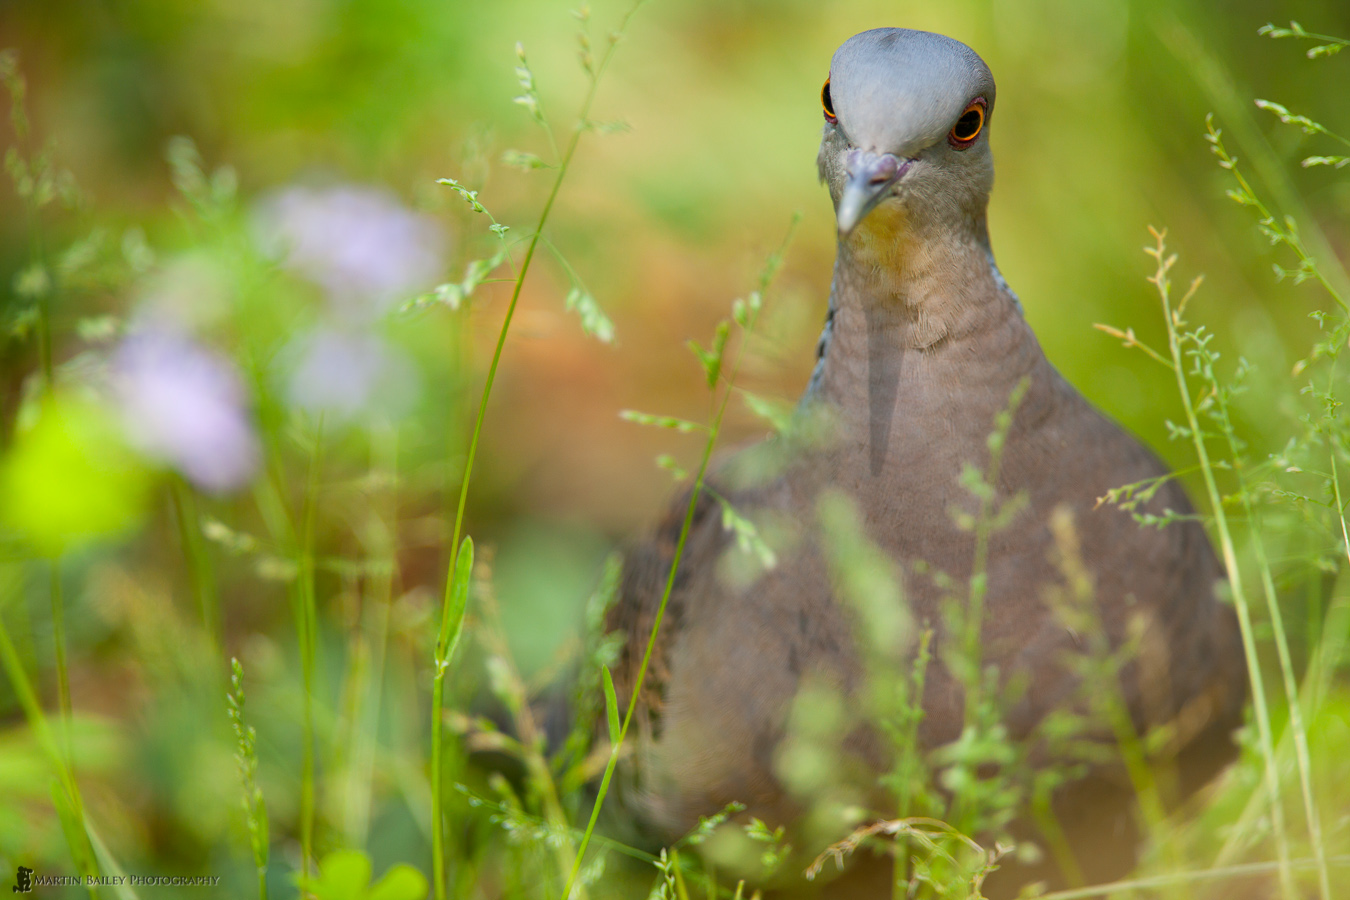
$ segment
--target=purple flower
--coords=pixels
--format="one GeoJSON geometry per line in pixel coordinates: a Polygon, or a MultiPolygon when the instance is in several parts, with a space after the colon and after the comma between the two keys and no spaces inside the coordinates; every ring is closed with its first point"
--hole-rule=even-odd
{"type": "Polygon", "coordinates": [[[163,329],[151,329],[128,336],[115,351],[112,366],[114,390],[129,440],[146,455],[175,468],[201,489],[218,493],[241,487],[248,481],[259,464],[260,446],[245,411],[245,393],[232,364],[183,335],[163,329]]]}
{"type": "Polygon", "coordinates": [[[322,287],[345,319],[366,322],[384,313],[395,302],[434,281],[442,270],[443,233],[435,221],[406,209],[387,191],[369,187],[344,186],[322,189],[291,187],[262,202],[259,212],[259,232],[264,246],[284,256],[285,264],[322,287]]]}
{"type": "Polygon", "coordinates": [[[328,329],[319,329],[300,341],[294,349],[295,361],[286,389],[291,404],[316,412],[322,412],[342,422],[362,414],[377,413],[393,418],[406,411],[415,393],[415,374],[409,365],[391,351],[386,342],[375,336],[328,329]]]}

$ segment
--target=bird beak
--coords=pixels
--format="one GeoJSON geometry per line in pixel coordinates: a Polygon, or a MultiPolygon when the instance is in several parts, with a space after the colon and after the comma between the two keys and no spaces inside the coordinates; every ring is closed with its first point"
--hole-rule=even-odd
{"type": "Polygon", "coordinates": [[[890,187],[902,178],[912,163],[909,159],[903,160],[890,153],[881,154],[856,149],[849,152],[845,162],[848,176],[837,207],[837,219],[840,236],[845,238],[886,196],[890,187]]]}

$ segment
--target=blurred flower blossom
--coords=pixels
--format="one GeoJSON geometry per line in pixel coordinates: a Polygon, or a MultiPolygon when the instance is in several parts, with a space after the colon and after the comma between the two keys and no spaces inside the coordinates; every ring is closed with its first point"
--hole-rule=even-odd
{"type": "Polygon", "coordinates": [[[143,453],[178,470],[201,489],[222,493],[246,484],[259,463],[260,445],[245,411],[245,393],[232,364],[185,336],[162,328],[153,328],[128,336],[115,351],[112,367],[114,390],[129,439],[143,453]]]}
{"type": "Polygon", "coordinates": [[[398,417],[409,408],[416,392],[416,376],[411,366],[393,352],[387,342],[376,336],[324,328],[318,330],[296,343],[286,391],[292,404],[316,413],[321,412],[339,421],[349,420],[363,414],[381,413],[390,418],[398,417]]]}
{"type": "Polygon", "coordinates": [[[370,187],[342,186],[322,189],[290,187],[262,201],[258,216],[259,235],[265,249],[283,256],[286,265],[323,287],[342,316],[365,322],[386,312],[394,303],[433,282],[441,273],[444,236],[436,221],[408,210],[389,192],[370,187]]]}

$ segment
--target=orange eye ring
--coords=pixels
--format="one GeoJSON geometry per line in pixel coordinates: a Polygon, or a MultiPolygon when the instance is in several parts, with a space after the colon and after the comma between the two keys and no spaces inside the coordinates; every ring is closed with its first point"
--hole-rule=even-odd
{"type": "Polygon", "coordinates": [[[950,131],[948,137],[949,143],[957,149],[965,149],[972,145],[982,132],[985,123],[987,111],[987,103],[983,97],[978,97],[970,102],[950,131]]]}
{"type": "Polygon", "coordinates": [[[830,91],[830,80],[828,76],[821,90],[821,102],[825,118],[829,123],[833,124],[837,121],[832,102],[830,91]]]}

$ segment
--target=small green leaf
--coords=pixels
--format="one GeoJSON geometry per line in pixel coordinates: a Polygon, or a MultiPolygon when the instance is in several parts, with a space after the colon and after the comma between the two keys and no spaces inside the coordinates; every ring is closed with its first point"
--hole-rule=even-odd
{"type": "Polygon", "coordinates": [[[202,535],[208,540],[219,545],[232,555],[239,555],[254,552],[258,546],[257,539],[247,533],[233,529],[217,519],[208,516],[203,518],[201,522],[202,535]]]}
{"type": "Polygon", "coordinates": [[[722,522],[724,529],[732,532],[735,537],[738,549],[743,552],[756,558],[764,569],[774,569],[777,564],[777,555],[763,539],[754,523],[737,512],[729,501],[719,495],[715,495],[722,509],[722,522]]]}
{"type": "Polygon", "coordinates": [[[12,337],[22,340],[26,339],[28,335],[36,326],[39,320],[39,310],[35,304],[31,304],[15,311],[5,325],[5,328],[12,337]]]}
{"type": "Polygon", "coordinates": [[[682,481],[688,478],[688,472],[679,465],[673,456],[666,454],[662,454],[656,459],[657,466],[670,472],[676,480],[682,481]]]}
{"type": "Polygon", "coordinates": [[[792,418],[792,408],[779,401],[764,398],[742,389],[741,395],[748,408],[756,415],[768,422],[777,433],[783,433],[789,428],[792,418]]]}
{"type": "Polygon", "coordinates": [[[76,323],[76,332],[82,341],[93,343],[100,343],[110,341],[119,335],[121,324],[115,316],[106,315],[79,319],[76,323]]]}
{"type": "Polygon", "coordinates": [[[706,372],[709,388],[715,387],[719,378],[725,354],[725,350],[729,334],[729,327],[727,321],[720,321],[717,326],[714,337],[712,352],[713,358],[713,366],[706,372]]]}
{"type": "Polygon", "coordinates": [[[717,325],[711,349],[704,350],[695,340],[691,340],[686,344],[690,350],[698,359],[704,371],[708,386],[712,388],[716,386],[721,371],[729,330],[728,324],[724,320],[717,325]]]}
{"type": "Polygon", "coordinates": [[[732,308],[733,320],[743,329],[749,328],[749,319],[747,307],[744,299],[738,298],[733,303],[732,308]]]}
{"type": "Polygon", "coordinates": [[[359,851],[347,849],[330,852],[320,862],[318,876],[306,879],[299,875],[295,878],[297,885],[320,900],[361,900],[368,895],[368,888],[372,872],[372,866],[367,856],[359,851]]]}
{"type": "Polygon", "coordinates": [[[144,274],[153,266],[155,259],[154,254],[147,241],[144,231],[139,227],[134,227],[129,229],[124,233],[121,244],[121,250],[124,260],[133,271],[138,274],[144,274]]]}
{"type": "Polygon", "coordinates": [[[502,153],[502,164],[526,171],[530,171],[552,167],[536,155],[531,153],[508,149],[502,153]]]}
{"type": "Polygon", "coordinates": [[[621,728],[616,694],[610,669],[606,666],[602,668],[607,720],[611,746],[617,748],[620,742],[621,728]]]}
{"type": "Polygon", "coordinates": [[[586,129],[591,130],[603,135],[608,135],[620,133],[625,133],[631,131],[631,126],[625,121],[621,120],[605,121],[587,120],[583,125],[586,129]]]}
{"type": "Polygon", "coordinates": [[[504,248],[490,258],[471,261],[466,267],[465,274],[460,283],[463,298],[470,296],[487,277],[507,259],[507,252],[504,248]]]}
{"type": "Polygon", "coordinates": [[[532,73],[528,65],[523,45],[517,41],[516,48],[516,53],[519,63],[515,68],[515,74],[524,93],[520,96],[513,98],[513,102],[526,108],[537,123],[541,125],[545,124],[539,98],[532,73]]]}
{"type": "Polygon", "coordinates": [[[39,298],[49,293],[52,287],[52,280],[46,268],[35,262],[21,270],[15,275],[13,282],[13,289],[15,294],[21,297],[33,299],[39,298]]]}
{"type": "Polygon", "coordinates": [[[504,248],[493,256],[485,259],[474,260],[468,263],[461,281],[457,283],[449,282],[439,285],[427,293],[420,295],[402,305],[400,312],[408,312],[418,310],[434,304],[446,305],[453,310],[458,310],[461,305],[508,257],[508,250],[504,248]]]}
{"type": "Polygon", "coordinates": [[[465,536],[456,559],[453,574],[447,587],[446,601],[447,605],[446,618],[442,628],[441,645],[438,649],[437,668],[438,674],[447,667],[454,654],[461,635],[466,612],[474,557],[474,547],[471,537],[465,536]]]}
{"type": "Polygon", "coordinates": [[[649,425],[669,429],[684,433],[708,430],[706,425],[668,416],[659,416],[632,410],[621,410],[620,417],[625,420],[638,424],[649,425]]]}
{"type": "Polygon", "coordinates": [[[427,895],[429,888],[427,878],[418,870],[409,864],[399,864],[390,868],[386,873],[371,889],[368,896],[369,900],[423,900],[427,895]]]}
{"type": "Polygon", "coordinates": [[[468,203],[473,211],[477,213],[487,213],[486,209],[481,202],[477,201],[477,192],[470,190],[457,180],[452,178],[440,178],[436,183],[448,186],[458,194],[468,203]]]}
{"type": "Polygon", "coordinates": [[[101,228],[95,228],[90,234],[67,247],[58,257],[56,269],[63,275],[68,277],[77,274],[91,266],[95,262],[102,251],[107,238],[106,231],[101,228]]]}
{"type": "Polygon", "coordinates": [[[1331,166],[1338,169],[1350,164],[1350,156],[1313,156],[1305,159],[1301,162],[1303,167],[1310,167],[1322,165],[1331,166]]]}
{"type": "Polygon", "coordinates": [[[612,343],[615,333],[614,325],[592,295],[580,285],[573,285],[565,299],[565,310],[578,313],[584,333],[597,339],[604,343],[612,343]]]}

